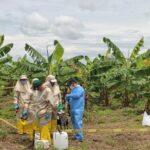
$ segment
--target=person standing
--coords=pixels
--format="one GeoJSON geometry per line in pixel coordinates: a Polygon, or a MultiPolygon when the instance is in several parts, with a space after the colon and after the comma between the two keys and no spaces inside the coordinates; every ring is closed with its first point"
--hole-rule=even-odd
{"type": "Polygon", "coordinates": [[[80,86],[75,79],[74,80],[73,78],[68,81],[68,86],[70,86],[71,92],[70,94],[66,94],[65,98],[68,102],[70,106],[70,111],[72,124],[74,129],[75,129],[75,132],[74,139],[81,142],[83,141],[83,116],[85,104],[85,92],[83,88],[83,87],[80,86]]]}
{"type": "Polygon", "coordinates": [[[48,75],[46,79],[46,82],[43,84],[47,87],[50,88],[51,92],[52,91],[54,98],[54,107],[52,115],[52,119],[50,123],[51,131],[51,133],[55,131],[56,131],[57,127],[57,112],[61,112],[62,110],[62,105],[61,92],[59,86],[57,82],[57,80],[54,75],[48,75]]]}
{"type": "MultiPolygon", "coordinates": [[[[29,105],[29,113],[32,114],[34,120],[32,121],[37,123],[37,128],[39,129],[40,133],[40,140],[48,140],[51,145],[51,137],[49,131],[49,123],[51,119],[53,107],[54,105],[54,99],[53,94],[50,89],[42,85],[41,81],[37,78],[33,80],[32,85],[32,93],[30,98],[31,98],[29,105]]],[[[36,128],[34,125],[33,131],[35,127],[36,128]]]]}
{"type": "Polygon", "coordinates": [[[16,112],[17,120],[17,133],[19,134],[23,134],[27,132],[26,130],[27,128],[27,123],[25,121],[27,117],[28,113],[28,106],[30,99],[31,87],[28,79],[26,75],[21,75],[19,80],[17,82],[14,89],[14,108],[16,112]]]}

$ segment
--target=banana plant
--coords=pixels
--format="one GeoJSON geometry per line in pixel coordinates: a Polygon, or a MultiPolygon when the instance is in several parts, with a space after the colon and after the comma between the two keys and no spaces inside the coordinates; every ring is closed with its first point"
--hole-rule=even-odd
{"type": "Polygon", "coordinates": [[[110,55],[111,51],[114,58],[115,59],[120,62],[120,66],[118,66],[118,70],[121,72],[122,71],[124,72],[119,82],[121,83],[120,86],[117,87],[121,89],[123,99],[123,103],[125,107],[129,106],[130,98],[130,96],[132,92],[137,92],[132,89],[132,81],[134,77],[133,72],[133,71],[137,69],[139,64],[139,60],[143,61],[149,57],[148,52],[145,54],[138,55],[141,49],[144,45],[144,38],[142,37],[138,42],[132,51],[132,52],[129,58],[126,58],[118,47],[109,39],[104,37],[103,39],[104,43],[106,43],[108,47],[108,49],[107,53],[109,53],[110,55]]]}
{"type": "Polygon", "coordinates": [[[61,63],[63,54],[64,54],[64,49],[61,45],[56,39],[54,42],[54,46],[55,48],[53,52],[52,52],[50,56],[49,53],[47,57],[45,57],[35,49],[31,46],[29,44],[25,44],[25,51],[30,55],[33,60],[33,63],[37,65],[39,67],[43,69],[40,74],[40,72],[38,72],[38,76],[44,76],[44,77],[48,75],[49,74],[55,74],[55,70],[56,71],[59,64],[61,63]]]}
{"type": "Polygon", "coordinates": [[[12,57],[9,55],[8,54],[12,48],[13,46],[13,44],[11,43],[3,46],[4,40],[4,35],[0,35],[0,78],[1,76],[0,81],[0,85],[4,85],[8,83],[7,82],[9,76],[6,76],[6,73],[4,68],[7,67],[8,64],[7,63],[11,61],[12,57]]]}
{"type": "Polygon", "coordinates": [[[115,79],[119,76],[121,76],[117,73],[117,69],[114,69],[118,67],[118,62],[114,60],[110,59],[106,59],[105,56],[98,56],[100,57],[96,58],[93,64],[92,68],[90,72],[90,78],[91,76],[90,82],[91,80],[91,85],[92,90],[96,92],[94,95],[96,95],[96,93],[99,93],[99,98],[98,103],[101,104],[103,102],[105,106],[109,106],[110,102],[110,97],[111,87],[114,86],[115,82],[116,82],[115,79]]]}
{"type": "Polygon", "coordinates": [[[81,61],[82,59],[83,61],[84,56],[80,55],[78,56],[76,56],[66,60],[62,61],[61,65],[59,66],[59,70],[57,72],[58,79],[61,85],[64,85],[67,80],[72,77],[73,79],[73,77],[77,78],[81,81],[82,81],[83,73],[82,75],[81,70],[83,70],[85,66],[81,61]]]}

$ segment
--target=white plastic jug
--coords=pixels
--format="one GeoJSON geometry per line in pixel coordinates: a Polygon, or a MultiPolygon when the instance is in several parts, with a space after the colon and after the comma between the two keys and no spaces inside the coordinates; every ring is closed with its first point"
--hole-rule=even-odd
{"type": "Polygon", "coordinates": [[[150,115],[148,115],[146,111],[145,111],[143,115],[143,119],[142,124],[144,126],[150,126],[150,115]]]}
{"type": "Polygon", "coordinates": [[[34,148],[36,149],[40,148],[44,149],[48,149],[50,146],[50,145],[48,140],[40,140],[40,133],[36,132],[38,133],[35,133],[34,138],[34,148]]]}
{"type": "Polygon", "coordinates": [[[49,142],[48,140],[35,140],[34,143],[34,148],[37,149],[41,148],[44,149],[48,149],[50,147],[49,142]]]}
{"type": "Polygon", "coordinates": [[[65,132],[60,132],[62,133],[58,132],[54,132],[53,135],[53,141],[54,147],[60,150],[67,149],[68,147],[68,134],[65,132]]]}
{"type": "Polygon", "coordinates": [[[38,133],[35,133],[34,138],[36,140],[40,140],[40,133],[36,132],[38,133]]]}

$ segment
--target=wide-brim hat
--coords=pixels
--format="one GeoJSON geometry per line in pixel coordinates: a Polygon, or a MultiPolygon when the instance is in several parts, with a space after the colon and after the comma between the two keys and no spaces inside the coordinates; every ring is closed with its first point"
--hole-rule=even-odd
{"type": "Polygon", "coordinates": [[[51,82],[57,82],[57,80],[56,79],[52,79],[52,80],[49,81],[51,82]]]}
{"type": "Polygon", "coordinates": [[[48,75],[46,80],[50,82],[57,82],[57,81],[54,75],[48,75]]]}
{"type": "Polygon", "coordinates": [[[26,79],[27,80],[28,79],[26,75],[22,75],[21,74],[20,79],[25,80],[26,79]]]}

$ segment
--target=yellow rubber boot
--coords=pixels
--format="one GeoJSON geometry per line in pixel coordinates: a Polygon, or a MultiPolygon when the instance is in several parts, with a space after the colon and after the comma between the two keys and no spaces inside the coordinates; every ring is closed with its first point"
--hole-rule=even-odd
{"type": "Polygon", "coordinates": [[[25,133],[28,134],[30,139],[33,139],[33,132],[34,130],[33,123],[32,123],[25,125],[24,128],[25,133]]]}
{"type": "Polygon", "coordinates": [[[51,120],[51,133],[56,131],[57,129],[57,120],[51,120]]]}
{"type": "Polygon", "coordinates": [[[49,130],[51,134],[51,119],[48,124],[49,130]]]}
{"type": "Polygon", "coordinates": [[[50,143],[51,145],[51,139],[49,131],[49,125],[47,125],[49,124],[45,125],[42,127],[40,127],[40,139],[43,140],[48,140],[50,143]]]}
{"type": "Polygon", "coordinates": [[[39,131],[39,127],[37,122],[36,121],[32,123],[33,127],[34,130],[39,131]]]}
{"type": "Polygon", "coordinates": [[[24,125],[23,125],[21,120],[18,120],[16,125],[17,129],[17,133],[20,134],[24,134],[24,125]]]}

